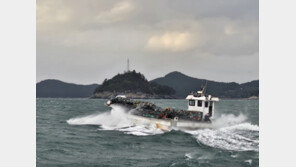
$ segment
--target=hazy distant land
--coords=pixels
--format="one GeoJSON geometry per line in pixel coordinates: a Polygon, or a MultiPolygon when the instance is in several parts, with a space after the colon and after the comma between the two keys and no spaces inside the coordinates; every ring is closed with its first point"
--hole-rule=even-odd
{"type": "Polygon", "coordinates": [[[179,72],[172,72],[162,77],[149,81],[145,78],[143,74],[132,71],[122,74],[118,74],[111,79],[105,79],[102,84],[80,85],[79,84],[67,83],[57,80],[51,79],[42,81],[36,84],[36,97],[69,98],[85,98],[89,97],[96,98],[103,98],[105,99],[118,94],[124,94],[131,98],[162,98],[166,99],[171,98],[185,98],[190,92],[199,90],[202,84],[208,83],[206,93],[222,98],[247,98],[256,99],[259,95],[259,80],[255,80],[247,83],[240,84],[233,82],[225,83],[227,82],[218,82],[190,77],[179,72]]]}
{"type": "Polygon", "coordinates": [[[61,98],[81,98],[90,97],[94,91],[98,86],[98,84],[85,85],[81,85],[72,83],[68,83],[58,80],[53,79],[49,79],[40,82],[36,84],[36,96],[37,98],[42,97],[61,98]]]}

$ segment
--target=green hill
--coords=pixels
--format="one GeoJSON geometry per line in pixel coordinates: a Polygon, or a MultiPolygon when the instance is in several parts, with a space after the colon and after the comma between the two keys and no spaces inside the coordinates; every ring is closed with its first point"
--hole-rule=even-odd
{"type": "Polygon", "coordinates": [[[100,85],[95,89],[93,97],[96,98],[109,98],[114,95],[121,94],[127,94],[132,98],[172,98],[172,96],[171,95],[175,94],[175,93],[174,89],[164,85],[160,85],[154,82],[149,82],[141,73],[137,73],[134,69],[134,71],[128,72],[122,74],[118,74],[111,79],[105,79],[101,85],[100,85]]]}
{"type": "Polygon", "coordinates": [[[155,82],[161,85],[169,86],[169,87],[173,88],[176,92],[174,95],[178,98],[185,98],[190,92],[199,90],[201,86],[207,82],[207,84],[206,93],[210,94],[214,96],[225,98],[247,98],[253,96],[259,96],[259,80],[252,81],[247,83],[240,84],[233,82],[225,83],[227,82],[219,82],[201,79],[191,77],[175,71],[168,74],[163,77],[152,80],[152,82],[155,82]]]}

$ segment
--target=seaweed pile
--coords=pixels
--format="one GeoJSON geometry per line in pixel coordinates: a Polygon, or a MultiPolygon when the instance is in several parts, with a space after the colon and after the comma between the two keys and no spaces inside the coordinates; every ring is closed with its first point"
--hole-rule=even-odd
{"type": "Polygon", "coordinates": [[[177,110],[169,108],[163,109],[159,107],[152,103],[140,101],[134,101],[129,99],[123,98],[114,98],[110,100],[110,104],[109,105],[113,104],[117,104],[122,105],[130,109],[130,110],[133,109],[131,113],[131,114],[145,117],[150,118],[160,119],[169,120],[175,119],[182,120],[199,122],[202,121],[211,121],[209,120],[205,120],[201,119],[203,118],[202,112],[191,111],[181,110],[177,110]]]}

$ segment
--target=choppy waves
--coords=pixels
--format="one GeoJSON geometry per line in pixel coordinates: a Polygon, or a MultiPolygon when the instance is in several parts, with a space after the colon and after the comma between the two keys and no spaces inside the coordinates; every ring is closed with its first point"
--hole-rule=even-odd
{"type": "MultiPolygon", "coordinates": [[[[213,122],[214,129],[203,129],[191,131],[189,130],[181,130],[190,134],[200,143],[207,146],[220,149],[238,151],[258,151],[259,143],[259,126],[246,122],[247,118],[245,115],[241,114],[237,116],[231,114],[221,115],[218,119],[213,122]]],[[[136,125],[127,119],[125,110],[118,106],[113,106],[113,109],[109,112],[97,114],[90,115],[82,117],[72,118],[67,121],[68,124],[73,125],[100,125],[100,130],[116,130],[121,131],[127,134],[130,134],[138,136],[145,136],[150,135],[163,134],[164,132],[154,126],[156,125],[138,124],[136,125]]]]}

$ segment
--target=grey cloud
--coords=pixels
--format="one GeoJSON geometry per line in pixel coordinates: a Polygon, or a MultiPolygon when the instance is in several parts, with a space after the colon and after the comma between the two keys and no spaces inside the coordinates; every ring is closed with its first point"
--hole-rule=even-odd
{"type": "Polygon", "coordinates": [[[132,67],[142,72],[150,79],[161,76],[168,72],[179,70],[196,77],[202,77],[215,80],[244,82],[253,79],[258,79],[258,40],[258,1],[230,0],[225,1],[217,0],[213,1],[199,0],[173,1],[169,0],[161,1],[154,0],[150,1],[136,1],[128,0],[124,1],[90,0],[83,1],[79,0],[38,0],[37,5],[37,80],[49,78],[55,78],[80,83],[100,82],[104,79],[124,70],[126,60],[129,56],[132,67]]]}

